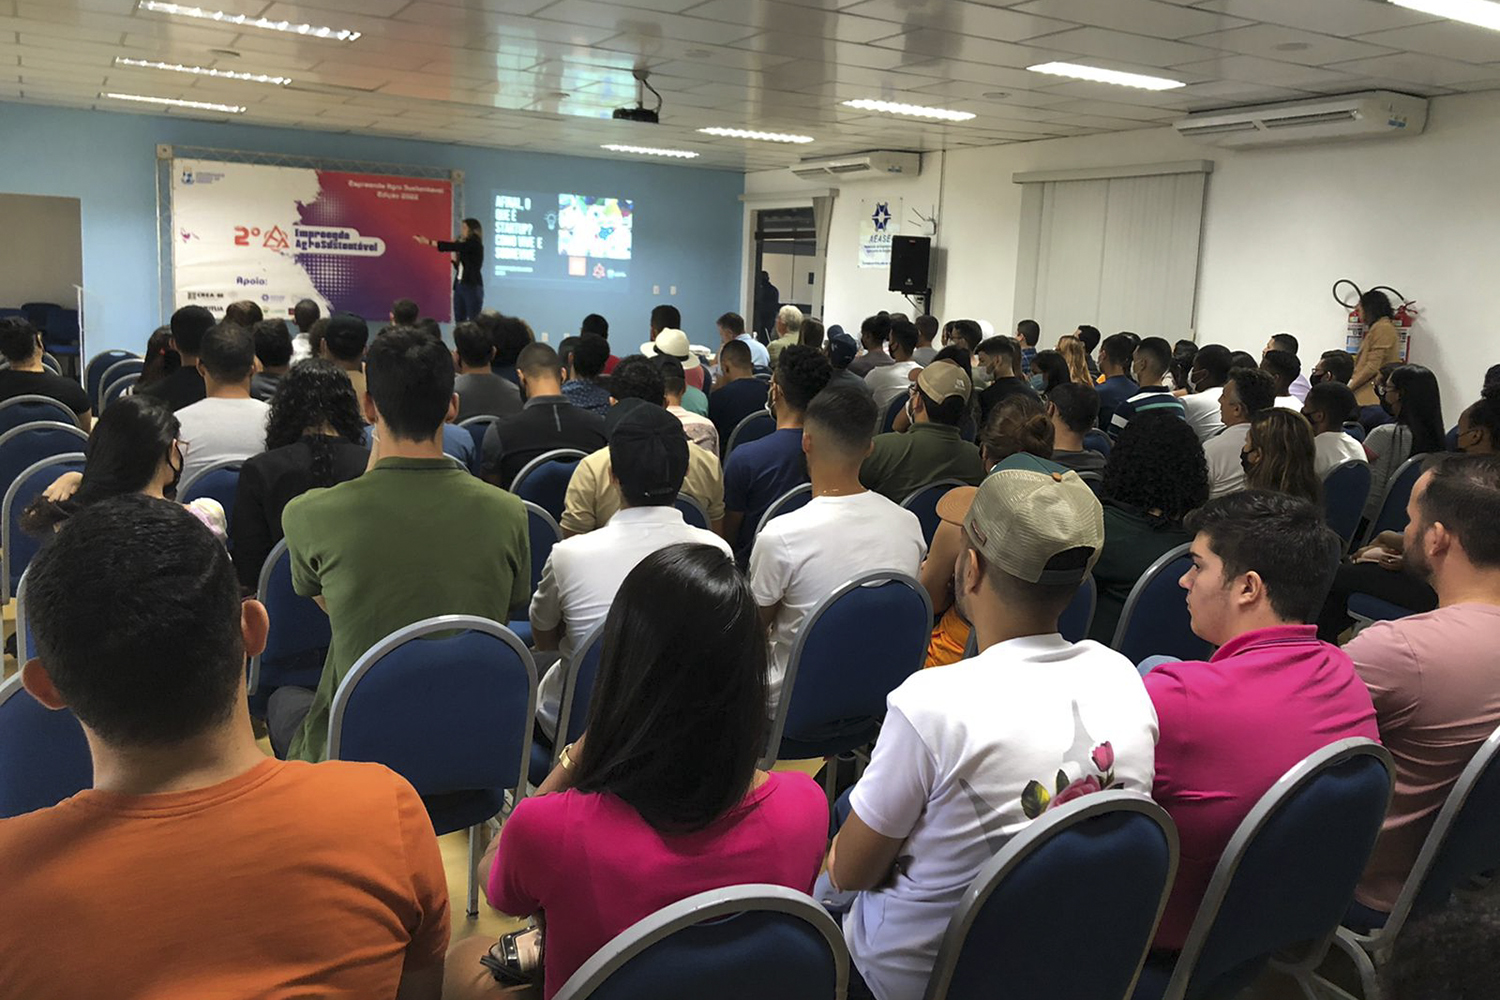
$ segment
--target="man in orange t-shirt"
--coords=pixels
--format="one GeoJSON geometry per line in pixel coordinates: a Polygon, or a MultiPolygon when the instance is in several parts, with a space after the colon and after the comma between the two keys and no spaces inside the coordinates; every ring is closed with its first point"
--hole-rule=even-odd
{"type": "Polygon", "coordinates": [[[35,1000],[106,996],[174,1000],[217,998],[357,997],[438,1000],[450,930],[446,881],[433,831],[419,796],[404,779],[378,764],[282,762],[265,756],[253,740],[246,704],[244,657],[263,649],[268,626],[265,608],[254,600],[241,603],[232,563],[208,529],[180,505],[129,495],[101,502],[77,512],[31,564],[27,591],[38,658],[23,665],[24,687],[49,709],[71,708],[84,727],[93,757],[95,786],[52,807],[0,822],[0,908],[8,917],[0,957],[0,993],[35,1000]]]}

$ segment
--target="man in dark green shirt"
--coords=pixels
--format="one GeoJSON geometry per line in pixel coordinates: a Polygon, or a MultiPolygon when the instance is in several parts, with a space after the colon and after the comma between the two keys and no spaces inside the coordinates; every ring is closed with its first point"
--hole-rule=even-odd
{"type": "Polygon", "coordinates": [[[972,386],[964,370],[950,361],[939,361],[921,370],[912,386],[908,407],[913,424],[908,431],[879,434],[874,440],[873,449],[861,468],[860,479],[863,486],[899,503],[918,490],[939,480],[956,480],[977,486],[986,475],[977,445],[961,440],[958,425],[966,414],[972,386]]]}
{"type": "Polygon", "coordinates": [[[417,331],[399,327],[376,338],[366,361],[367,389],[362,400],[366,415],[375,425],[370,466],[362,477],[327,489],[315,489],[289,503],[282,515],[296,592],[316,600],[331,617],[332,641],[316,693],[299,688],[278,688],[267,707],[273,748],[289,758],[316,762],[326,758],[330,704],[338,685],[363,653],[400,627],[437,615],[465,613],[504,622],[530,601],[530,559],[527,515],[519,499],[470,475],[443,454],[443,426],[457,411],[452,361],[444,345],[417,331]]]}

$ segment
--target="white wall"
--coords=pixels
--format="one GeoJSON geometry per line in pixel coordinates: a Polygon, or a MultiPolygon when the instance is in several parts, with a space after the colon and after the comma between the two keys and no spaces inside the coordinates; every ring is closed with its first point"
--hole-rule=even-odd
{"type": "Polygon", "coordinates": [[[26,302],[51,302],[71,309],[76,303],[75,284],[82,284],[80,201],[75,198],[48,197],[0,193],[0,212],[5,238],[0,244],[0,307],[15,308],[26,302]]]}
{"type": "MultiPolygon", "coordinates": [[[[1489,281],[1500,258],[1500,189],[1494,167],[1500,160],[1500,94],[1472,94],[1434,99],[1426,133],[1406,139],[1235,152],[1182,140],[1169,128],[956,151],[924,158],[923,176],[913,181],[846,183],[837,200],[827,275],[825,320],[848,326],[878,308],[899,309],[900,297],[884,292],[884,272],[855,269],[859,199],[902,196],[922,206],[940,201],[935,311],[941,318],[985,317],[1002,329],[1015,320],[1013,305],[1021,189],[1010,181],[1013,172],[1138,164],[1208,158],[1216,162],[1208,182],[1197,312],[1197,339],[1259,354],[1269,334],[1286,329],[1300,337],[1305,370],[1323,350],[1343,346],[1345,314],[1330,295],[1334,280],[1347,277],[1363,287],[1390,285],[1416,300],[1423,313],[1411,357],[1438,372],[1448,424],[1477,396],[1485,367],[1500,362],[1500,330],[1492,327],[1489,281]]],[[[787,171],[748,175],[747,194],[798,187],[787,171]]],[[[1045,330],[1044,346],[1065,331],[1045,330]]]]}

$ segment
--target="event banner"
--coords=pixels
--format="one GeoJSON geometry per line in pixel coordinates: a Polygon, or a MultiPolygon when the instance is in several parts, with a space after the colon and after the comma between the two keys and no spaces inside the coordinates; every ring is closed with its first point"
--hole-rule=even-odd
{"type": "Polygon", "coordinates": [[[348,310],[373,321],[385,321],[394,299],[413,298],[423,314],[445,322],[452,320],[452,257],[416,242],[416,235],[451,240],[453,232],[452,181],[228,162],[178,159],[174,161],[172,210],[174,303],[203,305],[219,316],[232,301],[249,299],[260,303],[267,317],[289,317],[294,304],[305,297],[318,302],[324,314],[348,310]]]}

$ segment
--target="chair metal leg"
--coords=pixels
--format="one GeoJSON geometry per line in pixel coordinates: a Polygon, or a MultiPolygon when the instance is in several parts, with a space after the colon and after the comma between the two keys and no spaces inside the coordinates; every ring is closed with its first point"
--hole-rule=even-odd
{"type": "Polygon", "coordinates": [[[476,869],[481,856],[479,831],[481,826],[476,825],[468,828],[469,848],[467,910],[467,916],[472,919],[478,917],[478,887],[476,869]]]}
{"type": "Polygon", "coordinates": [[[838,756],[831,756],[825,759],[824,776],[824,786],[828,801],[831,809],[837,797],[837,780],[838,756]]]}

